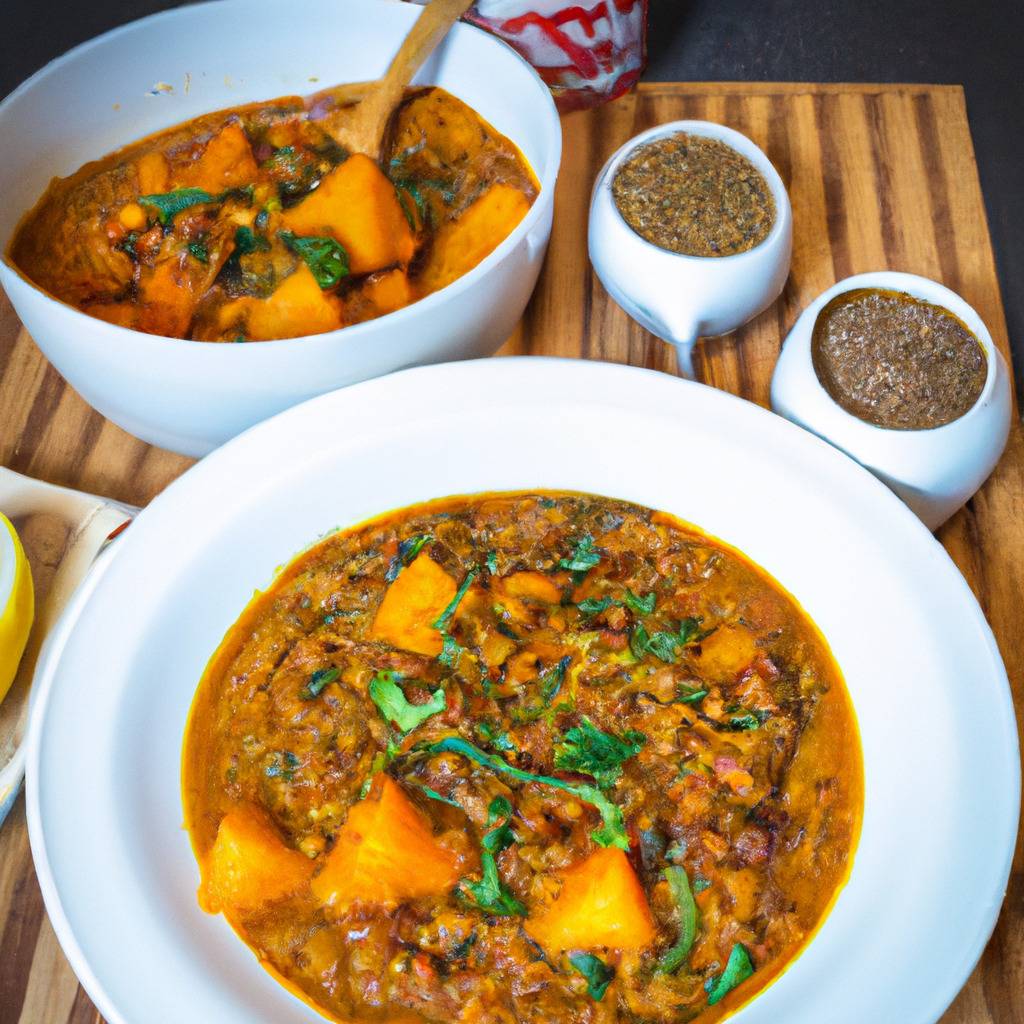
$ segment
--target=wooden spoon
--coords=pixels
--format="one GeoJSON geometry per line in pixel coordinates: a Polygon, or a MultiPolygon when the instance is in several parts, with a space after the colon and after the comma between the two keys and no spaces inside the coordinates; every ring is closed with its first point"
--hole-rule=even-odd
{"type": "Polygon", "coordinates": [[[358,103],[347,111],[344,122],[335,125],[337,140],[353,153],[362,153],[378,160],[382,140],[389,121],[411,80],[453,25],[470,6],[473,0],[432,0],[420,14],[383,77],[367,85],[358,103]]]}

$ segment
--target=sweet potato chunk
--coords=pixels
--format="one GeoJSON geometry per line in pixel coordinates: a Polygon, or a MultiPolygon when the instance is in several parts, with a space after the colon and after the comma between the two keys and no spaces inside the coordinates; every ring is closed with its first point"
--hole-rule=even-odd
{"type": "Polygon", "coordinates": [[[312,881],[313,894],[339,914],[356,901],[393,905],[405,900],[445,891],[457,882],[460,872],[457,856],[436,843],[428,823],[391,778],[381,774],[366,798],[353,806],[320,873],[312,881]]]}
{"type": "Polygon", "coordinates": [[[247,339],[259,341],[296,337],[320,333],[340,328],[343,322],[343,302],[336,296],[321,289],[309,268],[302,262],[267,299],[244,297],[224,305],[219,312],[218,319],[224,325],[236,322],[244,323],[244,334],[247,339]]]}
{"type": "Polygon", "coordinates": [[[701,653],[698,660],[702,671],[710,677],[724,680],[734,678],[751,664],[758,652],[752,633],[742,625],[725,625],[716,630],[701,643],[701,653]]]}
{"type": "Polygon", "coordinates": [[[168,190],[169,180],[169,168],[167,160],[163,153],[158,150],[153,150],[141,156],[137,164],[138,192],[142,195],[148,195],[164,193],[168,190]]]}
{"type": "Polygon", "coordinates": [[[282,215],[282,226],[300,236],[326,236],[335,238],[347,251],[351,273],[355,275],[368,273],[397,264],[407,264],[412,257],[414,249],[413,234],[392,184],[373,160],[362,154],[354,154],[325,176],[315,191],[282,215]]]}
{"type": "Polygon", "coordinates": [[[518,598],[525,598],[555,604],[560,602],[562,595],[561,589],[554,583],[550,577],[540,572],[528,571],[520,571],[500,580],[500,584],[498,588],[503,596],[518,598]]]}
{"type": "Polygon", "coordinates": [[[599,850],[564,873],[562,889],[556,901],[525,922],[526,931],[552,956],[566,950],[605,947],[621,949],[641,949],[655,940],[653,919],[642,888],[624,852],[616,847],[599,850]]]}
{"type": "Polygon", "coordinates": [[[374,315],[379,316],[392,312],[409,304],[414,297],[410,288],[407,274],[404,270],[396,268],[392,270],[373,275],[366,280],[362,288],[363,298],[373,307],[374,315]]]}
{"type": "Polygon", "coordinates": [[[313,863],[301,853],[285,845],[268,816],[253,806],[243,805],[229,812],[221,821],[216,839],[203,864],[202,881],[199,891],[199,903],[207,913],[254,909],[295,892],[308,883],[314,867],[313,863]]]}
{"type": "Polygon", "coordinates": [[[473,268],[495,249],[516,227],[530,208],[530,202],[520,190],[509,185],[500,183],[494,185],[463,212],[458,219],[444,224],[437,232],[427,261],[420,275],[419,284],[422,292],[427,293],[443,288],[473,268]]]}
{"type": "Polygon", "coordinates": [[[249,142],[241,126],[235,122],[230,122],[211,138],[199,158],[178,174],[178,187],[199,187],[215,195],[226,190],[253,183],[257,179],[258,171],[249,142]]]}
{"type": "Polygon", "coordinates": [[[443,650],[440,632],[431,626],[455,596],[457,583],[424,551],[390,584],[378,609],[370,632],[371,638],[382,640],[401,648],[429,656],[436,656],[443,650]]]}

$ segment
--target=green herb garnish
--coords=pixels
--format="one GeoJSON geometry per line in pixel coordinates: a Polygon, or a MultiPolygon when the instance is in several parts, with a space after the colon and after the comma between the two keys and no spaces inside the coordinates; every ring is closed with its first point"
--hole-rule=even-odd
{"type": "Polygon", "coordinates": [[[699,702],[708,695],[709,690],[705,688],[698,688],[692,689],[680,685],[677,689],[677,697],[675,702],[686,704],[694,704],[699,702]]]}
{"type": "Polygon", "coordinates": [[[586,978],[588,984],[587,989],[589,995],[596,1001],[601,1001],[615,974],[614,970],[593,954],[579,952],[570,955],[569,959],[572,966],[586,978]]]}
{"type": "Polygon", "coordinates": [[[607,797],[598,787],[531,773],[514,767],[500,757],[487,753],[459,736],[450,736],[425,747],[430,753],[451,752],[458,753],[493,771],[527,782],[536,782],[562,790],[595,807],[601,815],[603,826],[591,833],[591,838],[602,847],[616,846],[624,850],[630,849],[621,808],[607,797]]]}
{"type": "Polygon", "coordinates": [[[627,607],[637,615],[651,615],[655,609],[656,603],[656,594],[652,592],[644,597],[640,597],[634,594],[631,590],[627,588],[623,602],[627,607]]]}
{"type": "Polygon", "coordinates": [[[152,207],[156,212],[159,223],[165,226],[180,212],[192,206],[217,202],[218,198],[199,188],[184,188],[161,194],[152,194],[139,197],[138,202],[143,205],[152,207]]]}
{"type": "Polygon", "coordinates": [[[399,574],[402,568],[406,567],[412,563],[426,544],[432,541],[432,534],[421,534],[407,538],[399,542],[397,555],[390,562],[385,575],[386,582],[393,582],[399,574]]]}
{"type": "Polygon", "coordinates": [[[554,766],[562,770],[576,772],[592,776],[599,787],[605,789],[613,787],[622,774],[622,764],[641,750],[647,739],[641,732],[629,730],[620,737],[597,728],[588,718],[584,717],[579,726],[569,729],[555,746],[554,766]]]}
{"type": "Polygon", "coordinates": [[[415,705],[410,703],[396,681],[401,677],[396,673],[388,671],[376,672],[369,685],[369,694],[385,719],[395,724],[402,733],[409,733],[430,717],[446,709],[446,696],[443,689],[436,690],[425,704],[415,705]]]}
{"type": "Polygon", "coordinates": [[[506,797],[500,796],[493,799],[488,810],[488,831],[481,840],[481,855],[482,877],[478,882],[464,879],[460,882],[460,891],[481,909],[496,916],[526,916],[526,908],[507,888],[501,880],[496,861],[497,855],[516,841],[511,825],[513,809],[506,797]]]}
{"type": "Polygon", "coordinates": [[[201,263],[205,264],[209,264],[209,253],[207,247],[201,241],[195,241],[187,244],[187,249],[190,254],[201,263]]]}
{"type": "Polygon", "coordinates": [[[298,255],[306,263],[321,289],[327,289],[336,285],[341,279],[349,274],[349,264],[346,250],[335,239],[321,236],[308,236],[300,237],[289,231],[280,231],[278,236],[286,246],[298,255]]]}
{"type": "Polygon", "coordinates": [[[241,255],[247,255],[257,251],[269,251],[270,245],[267,239],[260,235],[256,235],[250,227],[244,225],[237,228],[234,238],[235,252],[241,255]]]}
{"type": "Polygon", "coordinates": [[[492,723],[486,720],[482,720],[475,725],[476,732],[484,741],[491,744],[498,750],[511,751],[517,749],[506,731],[497,732],[492,723]]]}
{"type": "Polygon", "coordinates": [[[497,575],[498,570],[497,565],[497,552],[491,549],[486,556],[485,563],[490,575],[497,575]]]}
{"type": "MultiPolygon", "coordinates": [[[[563,685],[567,669],[571,662],[571,656],[565,655],[558,662],[541,672],[537,679],[538,686],[539,700],[528,703],[525,707],[514,709],[511,713],[513,718],[518,721],[533,721],[541,717],[548,709],[563,685]]],[[[564,708],[571,708],[567,703],[564,708]]]]}
{"type": "Polygon", "coordinates": [[[475,568],[468,572],[459,587],[454,597],[438,618],[431,624],[432,628],[443,632],[446,631],[458,607],[479,571],[475,568]]]}
{"type": "Polygon", "coordinates": [[[630,650],[639,661],[649,652],[665,663],[671,664],[676,660],[678,651],[693,643],[697,643],[708,636],[711,631],[699,632],[700,618],[691,617],[681,620],[677,632],[659,631],[651,634],[642,623],[636,624],[630,634],[630,650]]]}
{"type": "Polygon", "coordinates": [[[678,914],[678,936],[674,945],[661,956],[658,962],[658,970],[662,973],[675,973],[686,960],[696,937],[698,913],[685,868],[675,865],[665,867],[663,874],[669,885],[678,914]]]}
{"type": "Polygon", "coordinates": [[[604,597],[599,599],[595,598],[587,598],[577,604],[577,607],[582,614],[588,616],[594,616],[606,610],[613,605],[617,603],[610,597],[604,597]]]}
{"type": "Polygon", "coordinates": [[[339,677],[341,671],[336,667],[324,669],[317,669],[300,691],[300,697],[305,700],[310,700],[316,698],[322,692],[324,688],[339,677]]]}
{"type": "Polygon", "coordinates": [[[573,572],[575,581],[579,582],[586,573],[600,562],[601,556],[594,548],[593,538],[588,534],[577,541],[572,553],[568,558],[562,558],[558,563],[558,567],[573,572]]]}
{"type": "Polygon", "coordinates": [[[453,669],[457,668],[460,658],[465,649],[460,645],[450,633],[444,632],[442,635],[442,650],[437,659],[443,664],[453,669]]]}
{"type": "Polygon", "coordinates": [[[754,967],[746,949],[741,943],[736,943],[732,948],[724,971],[717,979],[709,978],[705,985],[708,995],[708,1005],[714,1005],[732,990],[748,978],[754,973],[754,967]]]}

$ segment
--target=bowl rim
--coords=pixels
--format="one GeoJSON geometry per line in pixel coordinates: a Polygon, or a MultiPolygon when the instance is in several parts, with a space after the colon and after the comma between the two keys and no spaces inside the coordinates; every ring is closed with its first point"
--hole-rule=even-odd
{"type": "Polygon", "coordinates": [[[790,227],[792,215],[788,190],[779,173],[763,149],[745,134],[721,122],[693,119],[683,119],[656,125],[632,137],[616,150],[599,173],[594,189],[595,198],[609,205],[613,212],[613,222],[639,242],[645,251],[684,265],[719,266],[735,269],[746,259],[753,259],[783,240],[790,227]],[[771,229],[764,239],[749,249],[723,256],[702,256],[675,252],[652,243],[632,228],[622,215],[612,193],[612,183],[620,165],[647,142],[681,132],[721,141],[748,160],[765,179],[771,191],[775,205],[775,216],[771,229]]]}
{"type": "MultiPolygon", "coordinates": [[[[471,23],[460,21],[452,30],[460,34],[474,33],[513,55],[531,82],[537,95],[531,98],[544,120],[543,146],[549,156],[542,176],[528,163],[540,186],[532,205],[510,234],[477,265],[445,287],[381,317],[318,334],[232,345],[152,334],[100,320],[57,297],[33,282],[10,258],[10,247],[27,210],[22,213],[0,254],[0,270],[10,273],[48,306],[100,323],[134,345],[160,345],[172,342],[190,352],[201,352],[226,347],[234,351],[257,351],[267,348],[267,355],[319,340],[322,345],[338,343],[340,339],[351,339],[357,344],[364,334],[372,334],[377,322],[386,319],[390,325],[400,327],[403,321],[425,314],[472,287],[528,236],[553,204],[554,190],[563,155],[561,123],[552,94],[534,67],[507,42],[471,23]]],[[[150,14],[115,27],[77,45],[44,65],[21,83],[0,102],[0,126],[6,113],[42,80],[59,75],[64,67],[95,48],[143,26],[181,18],[186,20],[205,8],[246,7],[248,0],[206,0],[201,4],[187,4],[150,14]]],[[[419,6],[390,0],[346,0],[371,8],[402,10],[419,6]]]]}
{"type": "MultiPolygon", "coordinates": [[[[970,632],[985,649],[998,693],[1000,744],[1004,744],[1011,773],[999,802],[1001,826],[997,858],[988,855],[987,861],[998,861],[999,891],[989,892],[969,934],[963,934],[957,943],[958,959],[944,975],[945,980],[921,1004],[923,1020],[933,1021],[947,1007],[971,973],[995,926],[1012,860],[1019,817],[1020,769],[1018,740],[1009,685],[995,639],[969,587],[946,551],[903,503],[866,470],[816,436],[744,400],[693,382],[675,380],[653,370],[602,363],[540,357],[516,357],[513,362],[535,368],[539,378],[566,372],[588,375],[618,374],[626,384],[660,380],[682,389],[680,393],[715,392],[715,402],[739,410],[748,418],[757,417],[769,433],[785,439],[815,463],[829,463],[839,477],[871,495],[902,533],[908,531],[920,540],[922,556],[943,576],[969,610],[970,632]]],[[[46,713],[60,661],[54,659],[44,664],[30,731],[28,802],[30,836],[46,904],[61,942],[90,994],[112,1024],[128,1024],[91,968],[65,914],[45,839],[40,798],[40,757],[46,713]]],[[[239,455],[259,447],[261,441],[306,416],[317,406],[326,408],[343,393],[352,394],[352,387],[313,398],[249,429],[183,474],[153,502],[160,509],[141,513],[143,533],[180,492],[186,492],[192,481],[218,475],[222,464],[229,465],[239,455]]],[[[446,377],[497,374],[496,384],[506,380],[504,367],[489,360],[413,368],[351,386],[374,397],[387,393],[396,379],[443,383],[446,377]]],[[[622,403],[636,403],[626,388],[619,391],[622,403]]],[[[133,534],[129,531],[125,541],[134,545],[133,534]]]]}

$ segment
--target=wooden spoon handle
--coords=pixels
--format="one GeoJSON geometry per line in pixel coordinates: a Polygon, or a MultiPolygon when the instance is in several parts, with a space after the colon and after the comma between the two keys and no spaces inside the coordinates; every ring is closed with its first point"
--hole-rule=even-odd
{"type": "Polygon", "coordinates": [[[352,147],[377,159],[385,128],[392,113],[402,98],[405,88],[452,26],[471,5],[474,0],[432,0],[423,10],[402,44],[385,74],[359,105],[358,114],[359,130],[352,135],[352,147]]]}

